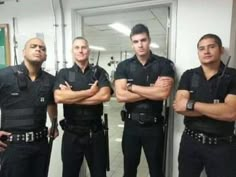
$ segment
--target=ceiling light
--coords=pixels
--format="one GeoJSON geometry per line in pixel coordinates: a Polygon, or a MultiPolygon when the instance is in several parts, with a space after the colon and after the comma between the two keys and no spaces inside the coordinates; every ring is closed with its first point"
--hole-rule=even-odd
{"type": "Polygon", "coordinates": [[[109,25],[108,26],[123,34],[127,36],[129,36],[131,32],[130,28],[129,28],[126,26],[120,23],[113,23],[109,25]]]}
{"type": "Polygon", "coordinates": [[[155,43],[151,43],[150,46],[152,48],[159,48],[160,46],[159,45],[155,43]]]}
{"type": "Polygon", "coordinates": [[[95,50],[101,51],[105,51],[107,50],[103,47],[96,46],[90,45],[89,44],[89,48],[95,50]]]}

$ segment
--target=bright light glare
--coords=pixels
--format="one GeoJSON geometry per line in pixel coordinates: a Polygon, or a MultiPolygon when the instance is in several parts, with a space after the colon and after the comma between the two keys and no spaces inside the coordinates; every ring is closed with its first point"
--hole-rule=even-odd
{"type": "Polygon", "coordinates": [[[89,48],[95,50],[101,51],[105,51],[107,50],[103,47],[96,46],[90,45],[89,48]]]}
{"type": "Polygon", "coordinates": [[[152,48],[159,48],[160,46],[159,45],[155,43],[151,43],[150,46],[152,48]]]}
{"type": "Polygon", "coordinates": [[[120,23],[113,23],[109,25],[108,26],[123,34],[127,36],[129,36],[131,31],[128,27],[120,23]]]}

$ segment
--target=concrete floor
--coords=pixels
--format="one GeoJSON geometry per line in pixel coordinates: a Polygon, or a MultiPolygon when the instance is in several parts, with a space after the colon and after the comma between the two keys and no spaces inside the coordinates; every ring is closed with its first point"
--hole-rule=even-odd
{"type": "MultiPolygon", "coordinates": [[[[123,155],[121,149],[121,143],[123,128],[123,123],[120,118],[120,112],[122,105],[123,104],[118,103],[114,97],[112,97],[111,101],[104,104],[104,113],[108,113],[109,129],[109,136],[110,158],[110,170],[111,171],[107,172],[107,177],[122,177],[123,173],[123,155]]],[[[62,173],[61,154],[61,141],[62,131],[60,128],[60,136],[54,141],[52,153],[50,166],[49,173],[49,177],[60,177],[62,173]]],[[[146,160],[142,152],[142,156],[140,164],[138,169],[138,173],[137,177],[147,177],[149,176],[148,171],[146,160]]],[[[83,168],[82,173],[79,177],[88,177],[90,176],[88,170],[89,169],[83,168]]],[[[59,115],[59,119],[63,119],[63,111],[62,104],[58,106],[59,115]]]]}

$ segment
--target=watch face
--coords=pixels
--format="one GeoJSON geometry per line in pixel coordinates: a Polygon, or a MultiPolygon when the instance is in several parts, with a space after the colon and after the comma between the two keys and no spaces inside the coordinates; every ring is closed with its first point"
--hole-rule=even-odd
{"type": "Polygon", "coordinates": [[[187,102],[186,109],[190,111],[194,110],[194,103],[196,103],[192,100],[190,100],[187,102]]]}

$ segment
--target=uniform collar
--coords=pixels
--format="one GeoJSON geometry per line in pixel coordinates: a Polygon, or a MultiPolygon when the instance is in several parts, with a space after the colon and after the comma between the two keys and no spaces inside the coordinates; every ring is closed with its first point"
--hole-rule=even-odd
{"type": "MultiPolygon", "coordinates": [[[[149,64],[150,62],[151,64],[154,59],[152,51],[150,51],[150,56],[147,61],[145,65],[145,66],[149,64]]],[[[135,54],[134,57],[132,58],[134,58],[136,62],[140,63],[140,62],[135,54]]]]}
{"type": "MultiPolygon", "coordinates": [[[[27,68],[24,63],[25,62],[23,62],[19,65],[18,70],[24,73],[25,75],[29,76],[29,72],[27,68]]],[[[43,72],[41,67],[37,75],[37,78],[41,76],[43,72]]]]}
{"type": "MultiPolygon", "coordinates": [[[[220,65],[218,72],[212,77],[216,76],[221,75],[224,69],[225,65],[221,60],[220,65]]],[[[204,76],[204,72],[202,66],[198,66],[200,67],[196,68],[196,72],[204,76]]]]}
{"type": "MultiPolygon", "coordinates": [[[[80,68],[75,62],[72,68],[77,72],[82,72],[81,68],[80,68]]],[[[86,67],[84,72],[86,72],[86,71],[91,69],[93,66],[92,64],[88,64],[87,67],[86,67]]]]}

